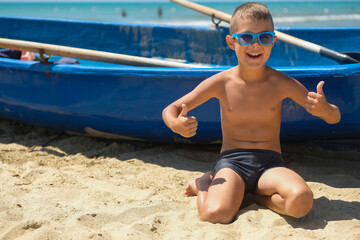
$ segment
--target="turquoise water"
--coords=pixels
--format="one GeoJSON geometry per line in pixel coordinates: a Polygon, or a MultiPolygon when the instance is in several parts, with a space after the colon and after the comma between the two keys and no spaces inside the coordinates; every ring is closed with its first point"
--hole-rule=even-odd
{"type": "MultiPolygon", "coordinates": [[[[133,2],[129,3],[123,2],[50,2],[6,2],[0,1],[0,15],[5,16],[17,16],[68,19],[97,21],[118,22],[157,23],[166,24],[205,25],[212,25],[211,20],[206,16],[170,2],[133,2]],[[162,11],[162,15],[157,14],[160,7],[162,11]]],[[[281,0],[283,1],[264,1],[271,11],[274,18],[275,26],[349,26],[360,26],[360,1],[289,1],[281,0]]],[[[201,4],[231,14],[236,7],[244,1],[229,2],[218,1],[201,1],[201,4]]]]}

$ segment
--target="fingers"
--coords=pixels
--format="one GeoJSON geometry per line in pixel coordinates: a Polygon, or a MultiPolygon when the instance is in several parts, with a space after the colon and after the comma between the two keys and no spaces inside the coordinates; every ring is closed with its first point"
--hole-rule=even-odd
{"type": "Polygon", "coordinates": [[[321,99],[319,99],[321,95],[313,92],[309,92],[309,93],[305,100],[305,105],[306,111],[307,109],[310,113],[312,109],[317,108],[315,107],[319,104],[320,100],[321,99]]]}
{"type": "Polygon", "coordinates": [[[305,102],[309,104],[316,104],[320,101],[321,95],[313,92],[309,92],[308,96],[306,97],[305,102]]]}
{"type": "Polygon", "coordinates": [[[313,112],[316,107],[316,105],[315,104],[311,104],[307,103],[305,104],[305,108],[309,113],[313,113],[313,112]]]}
{"type": "Polygon", "coordinates": [[[195,117],[190,117],[186,119],[185,119],[183,123],[183,130],[181,135],[185,137],[191,137],[195,135],[196,135],[197,127],[198,127],[198,123],[195,117]]]}
{"type": "Polygon", "coordinates": [[[187,127],[188,131],[192,133],[195,132],[196,133],[198,125],[198,123],[196,122],[194,122],[187,125],[187,127]]]}
{"type": "Polygon", "coordinates": [[[177,127],[175,132],[176,132],[184,137],[186,137],[188,138],[193,136],[196,135],[196,134],[198,123],[195,117],[183,117],[179,116],[178,121],[178,127],[177,127]]]}
{"type": "Polygon", "coordinates": [[[194,132],[190,132],[182,135],[184,137],[188,138],[192,137],[196,135],[196,131],[192,131],[194,132]]]}

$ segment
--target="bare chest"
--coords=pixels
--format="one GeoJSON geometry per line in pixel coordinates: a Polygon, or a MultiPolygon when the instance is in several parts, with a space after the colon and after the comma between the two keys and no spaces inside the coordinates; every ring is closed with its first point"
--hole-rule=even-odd
{"type": "Polygon", "coordinates": [[[272,86],[265,85],[258,87],[248,87],[228,86],[225,90],[224,94],[224,98],[220,100],[223,117],[230,118],[227,120],[240,121],[254,121],[256,122],[269,121],[275,117],[280,115],[281,111],[281,107],[282,99],[277,89],[272,86]]]}

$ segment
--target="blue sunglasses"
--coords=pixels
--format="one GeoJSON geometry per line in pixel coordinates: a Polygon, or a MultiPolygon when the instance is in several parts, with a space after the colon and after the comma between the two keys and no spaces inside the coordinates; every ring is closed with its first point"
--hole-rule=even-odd
{"type": "Polygon", "coordinates": [[[234,38],[237,37],[240,45],[247,46],[251,45],[255,40],[257,38],[260,44],[261,43],[263,45],[268,45],[272,44],[274,40],[275,32],[264,32],[256,34],[250,33],[240,33],[234,34],[230,37],[234,38]]]}

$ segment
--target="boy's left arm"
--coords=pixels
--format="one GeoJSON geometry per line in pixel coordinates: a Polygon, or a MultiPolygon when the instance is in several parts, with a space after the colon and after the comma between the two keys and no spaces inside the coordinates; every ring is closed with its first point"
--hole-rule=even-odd
{"type": "Polygon", "coordinates": [[[317,92],[309,92],[305,100],[305,108],[309,113],[322,119],[328,123],[330,124],[334,124],[339,122],[341,117],[340,111],[336,105],[331,104],[327,102],[323,89],[324,81],[322,81],[318,83],[317,88],[317,92]]]}

